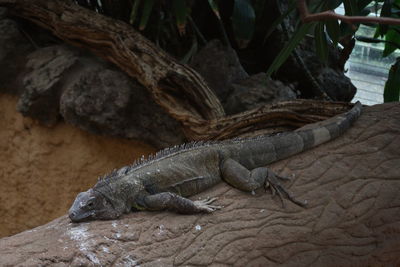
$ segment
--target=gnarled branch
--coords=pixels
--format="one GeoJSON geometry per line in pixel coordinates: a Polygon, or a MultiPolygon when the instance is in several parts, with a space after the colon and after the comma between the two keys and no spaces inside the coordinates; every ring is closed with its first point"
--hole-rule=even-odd
{"type": "Polygon", "coordinates": [[[393,25],[400,25],[400,19],[385,17],[379,17],[357,16],[349,16],[341,15],[336,13],[332,10],[311,14],[308,10],[306,0],[298,0],[297,5],[298,3],[298,8],[302,21],[306,23],[313,21],[320,21],[330,19],[340,20],[349,24],[362,23],[386,24],[393,25]]]}

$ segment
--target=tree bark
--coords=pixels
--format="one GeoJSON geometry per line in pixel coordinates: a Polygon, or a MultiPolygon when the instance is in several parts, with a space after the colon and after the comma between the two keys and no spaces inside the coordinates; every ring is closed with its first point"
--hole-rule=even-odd
{"type": "Polygon", "coordinates": [[[315,123],[345,112],[351,108],[354,104],[342,102],[329,102],[313,100],[299,99],[298,100],[288,101],[267,105],[255,109],[225,117],[208,121],[206,124],[194,125],[190,128],[190,136],[197,140],[204,140],[209,139],[220,140],[238,137],[245,137],[276,133],[295,129],[311,123],[315,123]]]}

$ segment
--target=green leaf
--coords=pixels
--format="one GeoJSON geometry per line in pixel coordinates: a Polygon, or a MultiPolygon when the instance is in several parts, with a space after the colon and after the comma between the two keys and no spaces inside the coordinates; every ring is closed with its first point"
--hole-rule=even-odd
{"type": "Polygon", "coordinates": [[[219,12],[219,8],[217,2],[217,1],[212,0],[208,0],[209,5],[214,13],[218,19],[218,25],[220,32],[222,36],[222,40],[221,40],[225,46],[230,46],[230,42],[226,32],[225,29],[224,25],[221,19],[220,13],[219,12]]]}
{"type": "Polygon", "coordinates": [[[395,63],[391,66],[390,71],[389,69],[388,79],[385,84],[384,93],[384,103],[388,102],[399,101],[400,93],[400,58],[397,58],[395,63]]]}
{"type": "Polygon", "coordinates": [[[274,21],[269,28],[264,38],[263,44],[264,43],[265,43],[267,38],[269,37],[279,24],[281,24],[284,19],[287,18],[288,15],[295,10],[297,1],[292,1],[289,6],[287,10],[274,21]]]}
{"type": "MultiPolygon", "coordinates": [[[[266,8],[269,8],[267,1],[263,0],[253,0],[252,3],[253,8],[255,12],[256,20],[256,24],[261,23],[262,23],[262,21],[263,15],[267,15],[266,8]]],[[[292,2],[294,1],[290,1],[288,2],[292,2]]]]}
{"type": "MultiPolygon", "coordinates": [[[[398,26],[391,26],[390,29],[391,30],[396,31],[399,35],[400,33],[400,27],[398,26]]],[[[400,45],[400,40],[398,39],[397,40],[397,41],[400,45]]]]}
{"type": "Polygon", "coordinates": [[[136,0],[135,2],[134,0],[133,6],[131,10],[130,17],[130,24],[132,24],[133,25],[135,21],[137,14],[138,8],[141,2],[141,0],[136,0]]]}
{"type": "Polygon", "coordinates": [[[393,2],[393,0],[385,0],[381,10],[381,12],[380,16],[383,17],[390,17],[391,15],[391,10],[393,2]]]}
{"type": "Polygon", "coordinates": [[[219,9],[217,3],[213,0],[208,0],[208,2],[212,10],[219,20],[221,20],[221,15],[220,17],[219,9]]]}
{"type": "Polygon", "coordinates": [[[343,0],[344,7],[345,11],[345,15],[350,16],[354,16],[358,14],[358,8],[356,0],[343,0]]]}
{"type": "Polygon", "coordinates": [[[325,2],[324,9],[327,10],[333,10],[340,6],[342,4],[342,0],[325,0],[325,2]]]}
{"type": "Polygon", "coordinates": [[[393,7],[395,8],[391,8],[391,13],[393,14],[400,15],[400,9],[393,7]]]}
{"type": "MultiPolygon", "coordinates": [[[[359,15],[359,11],[356,0],[343,0],[343,3],[345,11],[345,15],[348,16],[354,16],[359,15]]],[[[350,24],[343,22],[340,23],[341,32],[341,36],[352,35],[353,35],[358,28],[359,24],[350,25],[350,24]]]]}
{"type": "Polygon", "coordinates": [[[173,12],[176,19],[176,24],[178,28],[178,31],[180,35],[184,35],[185,33],[186,23],[186,19],[189,13],[189,10],[187,6],[186,5],[186,1],[184,0],[173,0],[172,7],[173,12]]]}
{"type": "MultiPolygon", "coordinates": [[[[391,14],[391,9],[393,1],[394,0],[385,0],[383,5],[381,11],[380,17],[391,17],[392,13],[391,14]]],[[[380,26],[379,24],[378,30],[381,37],[386,34],[389,28],[389,25],[387,25],[381,24],[380,26]]]]}
{"type": "Polygon", "coordinates": [[[374,38],[369,37],[365,36],[356,36],[356,40],[359,41],[369,43],[385,43],[385,40],[374,38]]]}
{"type": "Polygon", "coordinates": [[[198,49],[198,44],[197,40],[196,35],[193,35],[191,48],[189,50],[182,59],[181,62],[182,63],[187,64],[193,56],[197,53],[198,49]]]}
{"type": "Polygon", "coordinates": [[[339,41],[341,32],[338,20],[327,20],[326,22],[326,26],[327,32],[333,43],[334,47],[336,47],[339,41]]]}
{"type": "Polygon", "coordinates": [[[359,15],[362,16],[367,16],[372,12],[370,10],[365,8],[365,9],[360,10],[359,15]]]}
{"type": "Polygon", "coordinates": [[[316,52],[319,58],[322,62],[326,62],[328,57],[328,44],[324,28],[324,24],[323,22],[319,22],[316,26],[315,28],[314,35],[315,40],[316,52]]]}
{"type": "Polygon", "coordinates": [[[361,10],[368,6],[373,0],[361,0],[357,1],[358,10],[361,10]]]}
{"type": "Polygon", "coordinates": [[[383,34],[381,34],[380,31],[380,27],[379,26],[381,25],[377,25],[374,35],[374,38],[382,37],[381,38],[385,35],[383,34]]]}
{"type": "Polygon", "coordinates": [[[282,65],[287,59],[294,49],[300,42],[310,30],[314,27],[316,23],[312,22],[313,23],[309,23],[301,25],[294,34],[289,42],[280,52],[275,58],[271,65],[269,67],[266,73],[268,77],[269,76],[270,76],[279,69],[282,65]]]}
{"type": "Polygon", "coordinates": [[[151,13],[154,5],[155,0],[145,0],[144,3],[141,19],[139,26],[139,30],[144,30],[146,27],[151,13]]]}
{"type": "Polygon", "coordinates": [[[369,43],[385,43],[385,45],[387,45],[389,44],[394,47],[398,49],[400,49],[400,43],[381,39],[374,38],[363,36],[356,36],[357,41],[359,41],[369,43]]]}
{"type": "Polygon", "coordinates": [[[358,28],[354,27],[354,25],[351,25],[342,21],[340,24],[341,36],[354,35],[354,34],[358,28]]]}
{"type": "Polygon", "coordinates": [[[234,8],[233,13],[231,18],[232,22],[233,31],[238,44],[239,48],[245,48],[251,40],[254,32],[255,24],[255,13],[253,8],[249,0],[234,0],[234,8]]]}
{"type": "MultiPolygon", "coordinates": [[[[308,8],[311,14],[316,13],[324,11],[325,1],[307,1],[308,3],[308,8]]],[[[295,1],[298,2],[298,0],[295,1]]]]}
{"type": "Polygon", "coordinates": [[[395,50],[399,47],[395,45],[399,44],[400,46],[400,34],[396,31],[392,29],[389,29],[387,33],[385,35],[385,40],[386,42],[384,50],[382,54],[383,57],[385,57],[389,55],[395,51],[395,50]]]}

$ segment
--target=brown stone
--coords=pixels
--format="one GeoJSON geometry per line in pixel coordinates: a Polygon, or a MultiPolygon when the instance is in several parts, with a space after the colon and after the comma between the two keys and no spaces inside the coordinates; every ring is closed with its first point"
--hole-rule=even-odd
{"type": "Polygon", "coordinates": [[[400,179],[399,175],[400,153],[400,105],[396,103],[367,107],[360,118],[346,134],[334,141],[272,165],[272,169],[284,175],[296,174],[294,180],[287,186],[297,198],[308,201],[308,208],[301,208],[285,200],[286,207],[282,208],[278,199],[259,191],[254,195],[239,191],[223,183],[194,198],[210,196],[220,198],[216,201],[225,208],[212,214],[180,215],[168,212],[140,212],[128,214],[117,220],[72,224],[65,215],[47,224],[11,237],[0,239],[0,259],[4,265],[34,266],[39,265],[83,265],[169,266],[173,265],[194,266],[216,265],[221,266],[268,266],[280,264],[287,266],[395,266],[400,264],[399,252],[400,244],[400,179]]]}

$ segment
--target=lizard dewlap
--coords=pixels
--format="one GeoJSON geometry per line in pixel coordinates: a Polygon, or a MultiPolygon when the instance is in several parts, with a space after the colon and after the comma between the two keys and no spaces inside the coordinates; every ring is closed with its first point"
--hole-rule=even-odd
{"type": "Polygon", "coordinates": [[[69,217],[74,222],[78,222],[99,219],[114,219],[125,213],[130,212],[133,208],[137,210],[162,210],[167,209],[182,213],[211,212],[221,207],[211,204],[216,199],[209,199],[194,201],[187,198],[211,187],[223,180],[238,189],[251,192],[260,187],[269,188],[281,198],[285,196],[297,205],[303,206],[306,204],[296,199],[281,185],[280,180],[288,179],[272,172],[265,165],[301,152],[333,139],[345,132],[360,115],[362,106],[358,101],[351,110],[336,117],[330,122],[314,128],[307,129],[270,136],[261,136],[254,138],[229,140],[217,142],[194,142],[163,150],[148,159],[139,161],[130,166],[124,167],[105,176],[92,188],[78,195],[69,211],[69,217]]]}

